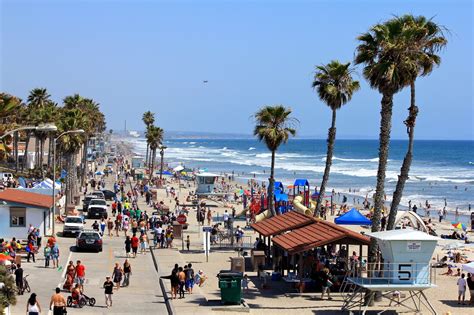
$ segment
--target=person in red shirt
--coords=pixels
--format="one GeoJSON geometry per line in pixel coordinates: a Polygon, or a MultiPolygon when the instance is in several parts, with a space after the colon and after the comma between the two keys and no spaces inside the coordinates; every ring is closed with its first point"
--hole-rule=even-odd
{"type": "Polygon", "coordinates": [[[81,262],[80,260],[77,260],[76,268],[75,269],[76,275],[75,282],[80,285],[81,289],[81,291],[84,291],[85,273],[85,267],[81,262]]]}
{"type": "Polygon", "coordinates": [[[138,248],[139,244],[139,239],[136,235],[135,233],[134,233],[131,239],[131,245],[134,259],[135,258],[136,258],[138,248]]]}

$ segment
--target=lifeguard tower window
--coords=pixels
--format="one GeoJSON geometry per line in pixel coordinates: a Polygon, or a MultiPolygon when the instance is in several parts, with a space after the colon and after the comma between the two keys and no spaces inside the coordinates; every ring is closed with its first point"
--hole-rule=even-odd
{"type": "Polygon", "coordinates": [[[214,184],[214,182],[215,178],[213,177],[199,177],[199,184],[205,184],[207,185],[214,184]]]}

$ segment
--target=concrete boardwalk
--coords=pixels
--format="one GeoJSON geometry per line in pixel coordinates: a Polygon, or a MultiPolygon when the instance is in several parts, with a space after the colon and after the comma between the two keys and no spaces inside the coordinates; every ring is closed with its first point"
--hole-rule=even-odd
{"type": "MultiPolygon", "coordinates": [[[[61,289],[64,279],[64,270],[69,260],[73,261],[80,260],[86,266],[86,275],[85,294],[96,299],[97,303],[94,307],[86,306],[82,309],[76,308],[68,308],[68,314],[167,314],[167,311],[159,285],[159,279],[154,267],[153,261],[149,251],[145,254],[129,259],[132,267],[132,274],[129,287],[121,288],[118,291],[114,290],[113,305],[110,309],[105,307],[104,291],[102,287],[105,277],[111,275],[115,261],[122,265],[125,259],[124,238],[123,232],[118,236],[108,237],[107,232],[103,239],[104,243],[103,253],[75,252],[75,238],[56,237],[60,247],[60,264],[64,269],[44,268],[43,254],[39,254],[36,263],[24,263],[25,274],[29,274],[28,280],[33,292],[37,294],[42,310],[42,314],[48,314],[49,300],[55,288],[60,284],[61,289]]],[[[12,315],[24,315],[26,311],[26,305],[29,294],[18,296],[17,305],[12,308],[12,315]]],[[[108,189],[112,188],[113,182],[110,181],[115,177],[109,177],[108,189]]],[[[89,229],[95,220],[86,220],[89,229]]],[[[62,232],[62,225],[58,225],[57,230],[62,232]]],[[[64,292],[62,296],[67,297],[68,293],[64,292]]]]}

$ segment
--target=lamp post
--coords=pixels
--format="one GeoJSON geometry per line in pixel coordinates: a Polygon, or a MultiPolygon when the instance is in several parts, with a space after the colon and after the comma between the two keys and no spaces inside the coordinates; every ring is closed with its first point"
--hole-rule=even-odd
{"type": "Polygon", "coordinates": [[[164,157],[164,150],[168,148],[167,147],[163,145],[161,145],[159,146],[160,152],[161,161],[160,166],[160,184],[162,180],[163,169],[164,157]]]}
{"type": "Polygon", "coordinates": [[[55,186],[56,176],[55,178],[56,172],[55,174],[56,168],[56,148],[57,140],[63,136],[67,134],[78,133],[82,133],[86,132],[82,129],[76,129],[78,130],[74,130],[66,131],[60,134],[60,135],[53,139],[53,159],[52,184],[52,188],[53,208],[53,222],[52,227],[53,237],[55,234],[55,216],[56,212],[55,191],[55,186]]]}

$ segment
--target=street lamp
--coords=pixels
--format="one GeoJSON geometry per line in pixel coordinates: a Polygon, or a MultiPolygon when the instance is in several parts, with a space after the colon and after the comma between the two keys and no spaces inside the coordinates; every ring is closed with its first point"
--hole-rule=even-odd
{"type": "Polygon", "coordinates": [[[55,179],[56,163],[56,144],[58,139],[67,134],[73,134],[71,133],[80,134],[84,133],[86,132],[82,129],[76,129],[78,130],[74,130],[66,131],[60,134],[60,135],[53,139],[53,159],[52,186],[53,210],[53,225],[52,223],[53,237],[55,234],[55,223],[56,217],[55,219],[56,210],[55,212],[56,207],[55,196],[55,185],[56,177],[55,179]]]}
{"type": "Polygon", "coordinates": [[[24,126],[17,128],[13,130],[8,131],[0,137],[0,141],[1,140],[7,136],[19,131],[28,130],[46,131],[44,132],[52,131],[56,131],[57,129],[57,127],[53,124],[49,123],[47,124],[41,124],[37,126],[24,126]]]}
{"type": "Polygon", "coordinates": [[[163,169],[164,157],[164,150],[168,148],[167,147],[163,145],[161,145],[159,146],[161,159],[160,170],[160,184],[162,180],[163,169]]]}

